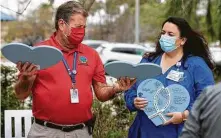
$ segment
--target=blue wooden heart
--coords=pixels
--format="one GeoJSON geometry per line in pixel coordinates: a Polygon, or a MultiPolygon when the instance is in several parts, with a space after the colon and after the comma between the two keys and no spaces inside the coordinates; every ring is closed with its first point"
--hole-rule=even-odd
{"type": "Polygon", "coordinates": [[[12,43],[5,45],[1,50],[1,51],[4,57],[8,59],[10,61],[16,64],[16,63],[20,61],[24,63],[24,62],[28,62],[33,63],[39,67],[39,69],[43,69],[51,66],[57,63],[62,60],[62,56],[63,56],[62,52],[58,49],[54,47],[44,45],[36,47],[31,47],[27,45],[20,43],[12,43]]]}
{"type": "Polygon", "coordinates": [[[148,100],[148,104],[144,109],[144,111],[148,117],[156,126],[158,126],[165,123],[166,121],[170,119],[170,117],[166,116],[167,113],[174,112],[183,112],[188,106],[190,101],[190,97],[188,92],[185,87],[182,86],[178,84],[172,84],[165,88],[163,84],[159,81],[155,79],[147,79],[140,83],[138,87],[137,92],[137,96],[140,97],[144,98],[148,100]]]}
{"type": "Polygon", "coordinates": [[[149,78],[154,77],[161,74],[162,73],[162,69],[159,65],[151,63],[142,63],[136,64],[136,65],[131,63],[120,61],[115,61],[110,63],[109,63],[105,65],[105,69],[106,73],[107,73],[111,76],[117,78],[121,77],[125,77],[136,78],[138,80],[143,80],[149,78]]]}

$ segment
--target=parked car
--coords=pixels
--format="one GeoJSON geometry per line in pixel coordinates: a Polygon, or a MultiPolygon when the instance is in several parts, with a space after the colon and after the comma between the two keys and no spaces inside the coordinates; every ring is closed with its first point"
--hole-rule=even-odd
{"type": "Polygon", "coordinates": [[[221,46],[221,42],[219,40],[209,43],[209,47],[220,47],[221,46]]]}
{"type": "Polygon", "coordinates": [[[142,58],[142,55],[146,52],[152,52],[152,50],[148,51],[148,48],[145,47],[141,45],[136,44],[118,43],[104,43],[106,44],[102,44],[96,49],[100,56],[103,63],[104,64],[115,61],[124,61],[136,64],[137,63],[139,63],[142,58]]]}
{"type": "Polygon", "coordinates": [[[211,47],[209,48],[213,59],[216,65],[217,65],[221,66],[221,48],[219,47],[211,47]]]}
{"type": "Polygon", "coordinates": [[[95,49],[101,45],[101,44],[108,43],[107,41],[99,40],[83,40],[83,42],[82,43],[91,47],[95,49]]]}
{"type": "Polygon", "coordinates": [[[152,42],[144,42],[146,43],[141,43],[141,45],[142,45],[148,49],[148,51],[153,52],[155,52],[156,48],[156,44],[152,42]]]}

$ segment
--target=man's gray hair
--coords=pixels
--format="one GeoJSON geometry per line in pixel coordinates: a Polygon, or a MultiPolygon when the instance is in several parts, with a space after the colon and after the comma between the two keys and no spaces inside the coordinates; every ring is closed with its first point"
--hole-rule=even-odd
{"type": "Polygon", "coordinates": [[[58,23],[59,19],[63,19],[64,21],[68,23],[70,18],[73,15],[71,14],[79,13],[83,15],[85,17],[89,16],[88,15],[88,13],[79,2],[75,1],[70,1],[66,2],[59,6],[56,12],[55,21],[55,27],[57,31],[58,29],[58,23]]]}

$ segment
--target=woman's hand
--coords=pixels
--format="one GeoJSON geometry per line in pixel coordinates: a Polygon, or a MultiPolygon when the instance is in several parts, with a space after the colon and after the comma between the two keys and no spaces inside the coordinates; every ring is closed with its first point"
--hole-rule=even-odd
{"type": "Polygon", "coordinates": [[[183,122],[183,117],[182,112],[171,112],[173,113],[169,113],[166,115],[172,117],[172,118],[168,120],[168,121],[163,124],[166,125],[173,123],[171,124],[179,124],[183,122]]]}
{"type": "Polygon", "coordinates": [[[144,107],[146,107],[148,103],[148,101],[146,99],[138,97],[137,96],[134,100],[134,104],[136,108],[140,110],[144,110],[144,107]]]}

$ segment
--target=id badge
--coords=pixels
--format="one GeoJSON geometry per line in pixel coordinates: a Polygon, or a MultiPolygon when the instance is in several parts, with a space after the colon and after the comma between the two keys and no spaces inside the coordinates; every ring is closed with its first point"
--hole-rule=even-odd
{"type": "Polygon", "coordinates": [[[79,100],[78,89],[70,89],[70,93],[71,103],[79,103],[79,100]]]}
{"type": "Polygon", "coordinates": [[[174,81],[179,82],[179,81],[183,76],[184,73],[182,72],[171,70],[167,76],[166,78],[174,81]]]}

